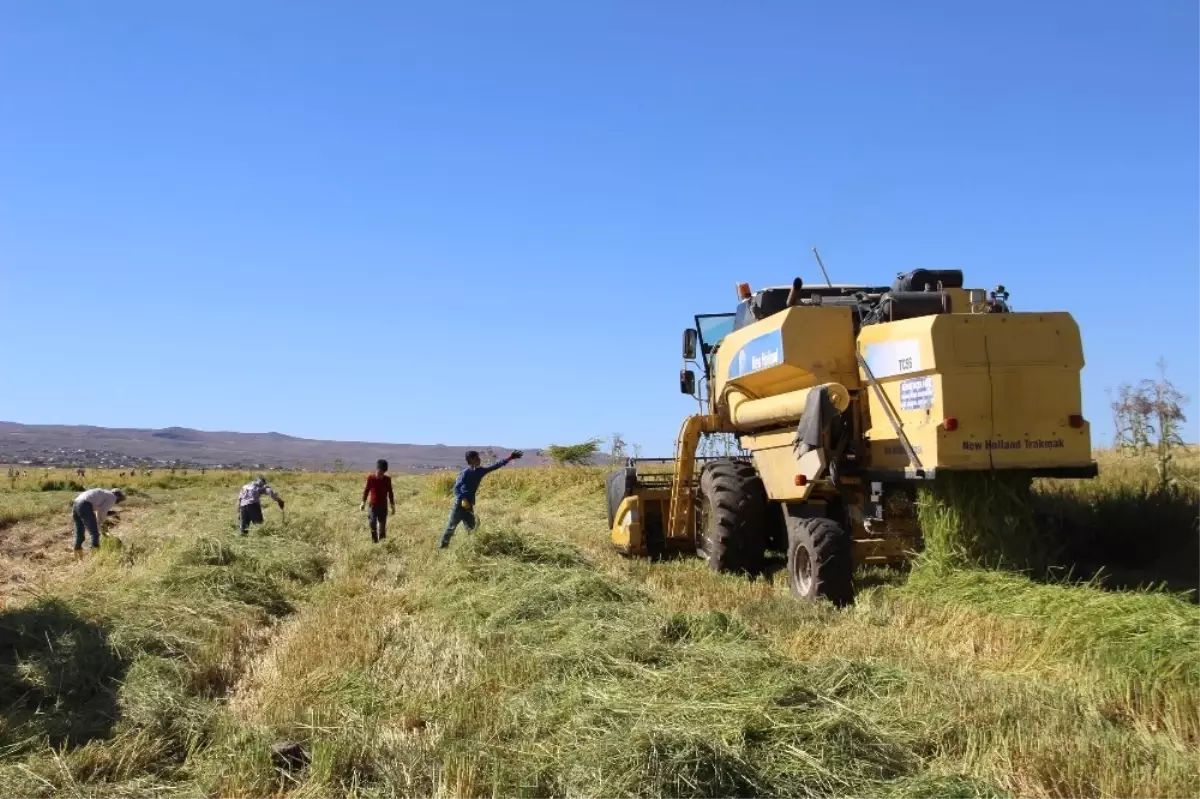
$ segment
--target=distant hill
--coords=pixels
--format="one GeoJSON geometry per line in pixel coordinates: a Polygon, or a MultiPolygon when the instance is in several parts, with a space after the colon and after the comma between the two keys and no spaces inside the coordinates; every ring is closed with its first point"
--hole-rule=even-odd
{"type": "MultiPolygon", "coordinates": [[[[391,471],[424,471],[461,467],[465,450],[475,449],[486,455],[489,448],[499,458],[511,448],[485,445],[458,446],[332,441],[304,439],[273,432],[265,433],[212,432],[178,427],[159,429],[114,428],[66,425],[28,425],[0,421],[0,463],[25,463],[55,465],[129,466],[135,464],[167,464],[179,461],[186,465],[331,469],[339,459],[346,469],[372,469],[377,458],[387,458],[391,471]]],[[[534,450],[525,450],[525,457],[514,465],[542,465],[547,461],[534,450]]]]}

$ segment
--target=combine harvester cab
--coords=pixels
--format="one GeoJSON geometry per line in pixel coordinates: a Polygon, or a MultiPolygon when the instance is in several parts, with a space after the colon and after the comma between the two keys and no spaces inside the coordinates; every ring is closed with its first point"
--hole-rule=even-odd
{"type": "Polygon", "coordinates": [[[744,283],[738,287],[739,303],[735,313],[696,316],[696,327],[685,331],[681,390],[699,400],[701,412],[683,421],[673,460],[634,460],[609,478],[607,497],[612,543],[624,555],[657,557],[672,551],[695,551],[716,571],[756,572],[768,548],[787,552],[790,587],[797,598],[851,601],[853,568],[862,563],[900,564],[922,545],[915,509],[916,486],[947,472],[1019,472],[1028,476],[1095,477],[1088,422],[1082,416],[1080,378],[1084,362],[1078,327],[1068,312],[1012,312],[1003,286],[992,292],[962,288],[962,272],[918,270],[899,276],[891,287],[794,285],[751,292],[744,283]],[[737,458],[695,458],[701,435],[732,433],[742,452],[737,458]],[[689,362],[701,368],[702,395],[689,362]]]}

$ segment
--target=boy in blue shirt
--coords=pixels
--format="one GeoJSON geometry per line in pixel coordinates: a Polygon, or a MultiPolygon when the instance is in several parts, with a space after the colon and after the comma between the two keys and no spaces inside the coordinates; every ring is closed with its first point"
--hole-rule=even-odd
{"type": "Polygon", "coordinates": [[[447,525],[441,536],[438,549],[446,548],[456,528],[460,522],[464,523],[469,531],[474,531],[477,525],[474,510],[476,490],[485,475],[506,465],[512,461],[521,457],[523,453],[519,450],[515,450],[507,457],[487,467],[481,466],[480,454],[474,450],[466,452],[467,467],[460,472],[453,487],[454,497],[454,504],[450,512],[447,525]]]}

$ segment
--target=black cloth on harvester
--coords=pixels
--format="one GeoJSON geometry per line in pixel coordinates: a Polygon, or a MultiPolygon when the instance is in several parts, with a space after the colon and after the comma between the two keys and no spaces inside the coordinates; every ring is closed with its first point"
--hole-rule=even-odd
{"type": "Polygon", "coordinates": [[[818,387],[809,392],[797,430],[797,435],[794,447],[798,458],[821,446],[823,432],[828,429],[833,420],[837,416],[837,412],[830,398],[828,388],[818,387]]]}

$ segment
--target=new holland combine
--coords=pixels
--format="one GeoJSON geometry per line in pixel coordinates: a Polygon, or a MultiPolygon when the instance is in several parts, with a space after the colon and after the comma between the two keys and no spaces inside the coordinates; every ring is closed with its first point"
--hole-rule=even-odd
{"type": "Polygon", "coordinates": [[[757,290],[739,283],[735,312],[695,316],[695,327],[684,330],[680,391],[698,399],[701,412],[683,420],[673,460],[635,459],[608,477],[607,498],[612,544],[625,555],[658,558],[669,552],[696,552],[715,571],[756,573],[769,550],[785,552],[792,595],[809,600],[825,597],[839,605],[852,600],[854,567],[863,563],[900,564],[922,547],[916,509],[917,486],[952,471],[1018,470],[1029,476],[1095,477],[1089,425],[1082,414],[1080,375],[1084,362],[1078,326],[1068,312],[1013,312],[1005,290],[965,289],[959,270],[917,270],[899,275],[891,286],[805,285],[798,277],[791,285],[757,290]],[[696,458],[702,436],[732,433],[742,454],[736,457],[696,458]]]}

